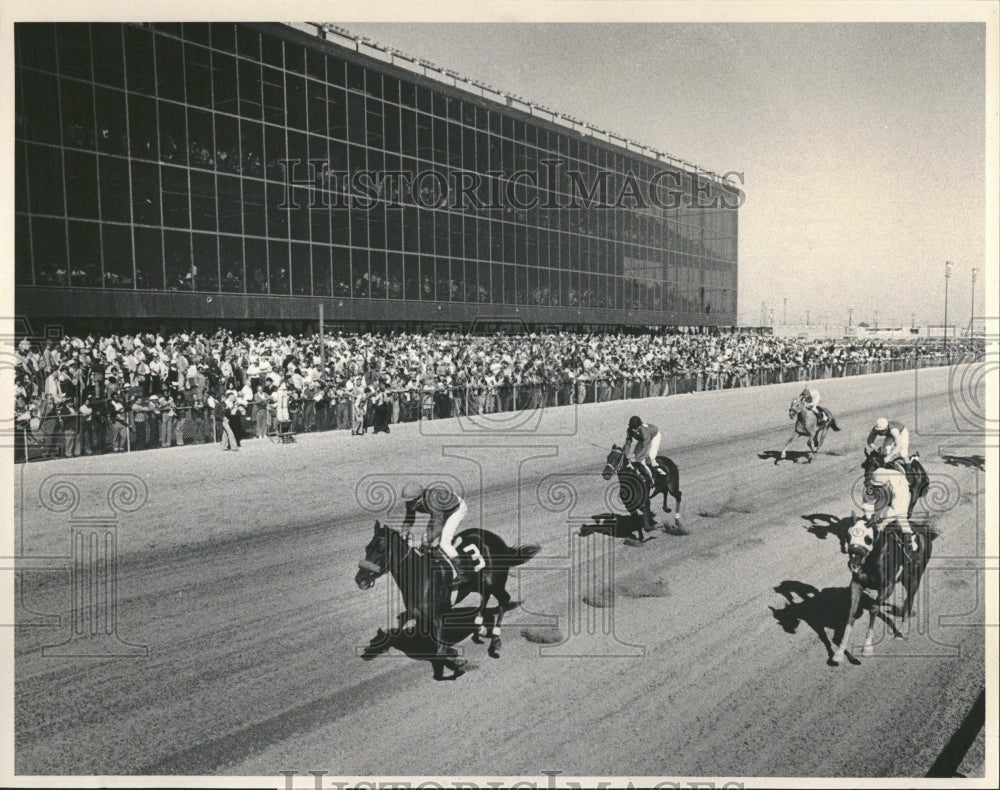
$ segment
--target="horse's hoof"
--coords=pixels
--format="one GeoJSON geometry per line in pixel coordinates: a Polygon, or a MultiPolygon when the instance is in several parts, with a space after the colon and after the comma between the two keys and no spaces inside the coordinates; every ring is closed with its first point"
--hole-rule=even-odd
{"type": "Polygon", "coordinates": [[[502,646],[502,642],[501,638],[497,635],[491,642],[490,646],[488,650],[488,655],[493,658],[499,658],[500,656],[499,650],[502,646]]]}
{"type": "Polygon", "coordinates": [[[835,653],[831,656],[830,660],[833,665],[839,666],[843,658],[843,653],[835,653]]]}
{"type": "Polygon", "coordinates": [[[472,641],[476,644],[482,644],[483,640],[481,636],[477,631],[476,633],[474,633],[472,637],[472,641]]]}

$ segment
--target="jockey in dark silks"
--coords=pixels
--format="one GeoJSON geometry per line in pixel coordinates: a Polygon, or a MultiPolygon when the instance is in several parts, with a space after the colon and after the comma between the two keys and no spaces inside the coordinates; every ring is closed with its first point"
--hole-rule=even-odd
{"type": "Polygon", "coordinates": [[[657,475],[666,476],[666,472],[660,468],[657,459],[661,437],[658,427],[652,424],[643,423],[640,417],[634,415],[629,422],[623,449],[624,456],[632,461],[643,465],[648,470],[650,482],[655,483],[657,475]],[[637,443],[634,452],[630,457],[629,450],[633,442],[637,443]]]}
{"type": "Polygon", "coordinates": [[[459,554],[454,545],[454,539],[457,528],[469,511],[465,501],[446,485],[438,484],[425,488],[417,483],[408,483],[403,487],[402,496],[406,506],[406,513],[401,531],[408,539],[418,513],[429,514],[430,518],[422,544],[432,546],[436,543],[442,554],[454,571],[454,582],[456,586],[461,582],[471,579],[476,561],[470,556],[459,554]]]}
{"type": "Polygon", "coordinates": [[[876,421],[871,430],[866,441],[866,454],[876,450],[875,442],[882,436],[881,450],[883,457],[883,461],[886,466],[897,461],[902,465],[904,473],[908,469],[911,458],[909,451],[909,433],[905,425],[898,421],[880,417],[876,421]]]}

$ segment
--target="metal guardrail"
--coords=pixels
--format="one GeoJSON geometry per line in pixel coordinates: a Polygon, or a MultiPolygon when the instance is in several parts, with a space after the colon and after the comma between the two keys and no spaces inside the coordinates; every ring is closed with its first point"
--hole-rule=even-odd
{"type": "MultiPolygon", "coordinates": [[[[681,394],[902,371],[981,361],[984,354],[965,354],[960,360],[944,354],[829,364],[777,365],[750,370],[703,371],[638,379],[577,378],[572,380],[495,385],[466,385],[450,388],[392,391],[379,421],[370,403],[358,409],[353,398],[291,399],[289,408],[292,433],[322,432],[336,430],[366,431],[378,422],[387,425],[474,415],[532,410],[559,406],[667,396],[681,394]]],[[[175,407],[173,416],[154,413],[137,422],[131,410],[122,422],[105,415],[50,414],[41,419],[35,430],[19,424],[15,441],[15,461],[20,462],[49,458],[136,451],[221,441],[223,431],[210,407],[175,407]]],[[[248,404],[241,422],[240,439],[273,436],[277,429],[274,404],[248,404]]]]}

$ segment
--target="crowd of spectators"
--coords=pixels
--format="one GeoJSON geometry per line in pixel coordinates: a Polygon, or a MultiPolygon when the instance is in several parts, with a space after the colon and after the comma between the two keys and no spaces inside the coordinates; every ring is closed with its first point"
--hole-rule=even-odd
{"type": "MultiPolygon", "coordinates": [[[[67,456],[219,441],[238,447],[244,437],[344,428],[358,434],[397,422],[737,386],[866,372],[876,363],[940,355],[941,342],[890,342],[875,340],[809,341],[756,334],[546,334],[481,336],[452,334],[339,334],[325,337],[325,355],[318,335],[242,334],[221,330],[213,334],[187,333],[70,337],[38,343],[22,340],[17,346],[15,415],[18,428],[33,443],[67,456]]],[[[977,341],[962,341],[951,346],[953,352],[977,350],[977,341]]]]}

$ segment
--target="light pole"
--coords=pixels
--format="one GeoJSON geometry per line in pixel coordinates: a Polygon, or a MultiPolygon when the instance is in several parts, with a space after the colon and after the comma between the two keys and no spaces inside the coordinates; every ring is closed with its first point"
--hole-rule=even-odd
{"type": "Polygon", "coordinates": [[[970,339],[973,335],[975,306],[975,287],[978,268],[973,268],[971,276],[971,302],[970,311],[969,334],[970,339]]]}
{"type": "Polygon", "coordinates": [[[950,278],[952,263],[947,261],[945,263],[945,291],[944,314],[944,345],[946,357],[947,357],[948,337],[948,287],[950,278]]]}

